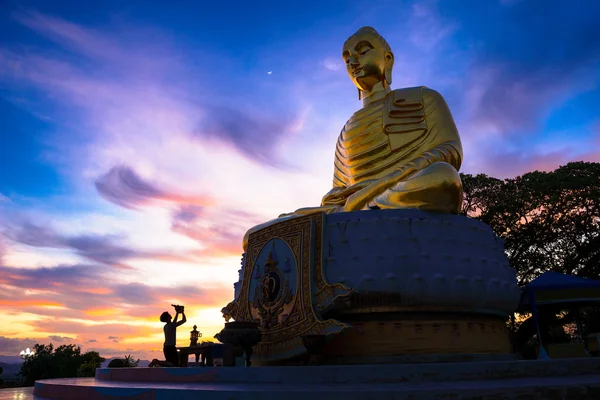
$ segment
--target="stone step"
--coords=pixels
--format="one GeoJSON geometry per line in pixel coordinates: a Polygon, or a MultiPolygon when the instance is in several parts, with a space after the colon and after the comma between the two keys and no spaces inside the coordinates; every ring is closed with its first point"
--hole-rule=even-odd
{"type": "Polygon", "coordinates": [[[381,383],[355,383],[341,382],[290,384],[240,383],[188,383],[120,382],[100,380],[94,378],[60,379],[36,382],[34,390],[35,398],[71,400],[129,399],[147,399],[160,400],[175,399],[182,400],[201,399],[205,400],[258,399],[270,399],[301,400],[309,399],[346,400],[437,399],[501,400],[506,399],[542,399],[547,400],[560,399],[595,400],[600,399],[600,374],[576,376],[521,378],[468,381],[381,383]]]}
{"type": "Polygon", "coordinates": [[[209,367],[187,368],[143,368],[97,369],[96,376],[97,381],[118,382],[173,382],[188,383],[199,382],[253,384],[319,384],[342,383],[370,384],[381,383],[415,383],[490,380],[499,379],[576,376],[581,375],[600,375],[600,358],[518,361],[500,361],[422,364],[364,365],[299,366],[279,367],[209,367]]]}

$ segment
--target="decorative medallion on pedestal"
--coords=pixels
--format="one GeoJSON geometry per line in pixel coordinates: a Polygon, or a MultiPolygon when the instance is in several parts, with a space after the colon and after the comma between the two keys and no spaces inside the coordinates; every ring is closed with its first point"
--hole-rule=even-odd
{"type": "Polygon", "coordinates": [[[259,326],[265,329],[275,328],[285,322],[291,313],[296,290],[296,263],[290,248],[283,240],[276,238],[270,241],[261,252],[255,265],[250,291],[252,298],[248,300],[251,302],[250,309],[253,321],[259,322],[259,326]],[[285,249],[285,272],[281,271],[278,266],[277,248],[280,248],[280,253],[285,249]],[[266,261],[261,262],[266,252],[268,254],[266,261]]]}
{"type": "Polygon", "coordinates": [[[337,304],[338,300],[345,300],[354,294],[353,290],[339,283],[331,285],[326,281],[322,266],[322,243],[324,214],[320,213],[284,220],[250,234],[243,272],[244,276],[239,296],[222,310],[225,317],[231,317],[237,321],[252,321],[258,323],[262,333],[262,340],[254,349],[253,359],[259,363],[266,364],[305,355],[306,351],[302,337],[307,336],[328,336],[338,334],[351,326],[333,319],[323,320],[322,313],[337,304]]]}

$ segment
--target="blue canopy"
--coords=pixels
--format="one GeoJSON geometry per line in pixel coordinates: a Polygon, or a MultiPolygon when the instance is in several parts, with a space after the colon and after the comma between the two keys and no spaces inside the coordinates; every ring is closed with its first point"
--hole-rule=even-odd
{"type": "Polygon", "coordinates": [[[586,302],[600,302],[600,280],[589,279],[560,273],[552,271],[549,271],[544,273],[523,288],[523,294],[521,304],[519,308],[521,310],[530,308],[529,300],[532,293],[535,293],[536,303],[540,304],[561,303],[586,302]]]}
{"type": "Polygon", "coordinates": [[[594,280],[560,273],[552,271],[549,271],[544,273],[527,285],[525,286],[525,290],[532,290],[536,291],[541,290],[553,290],[573,288],[600,288],[600,280],[594,280]]]}

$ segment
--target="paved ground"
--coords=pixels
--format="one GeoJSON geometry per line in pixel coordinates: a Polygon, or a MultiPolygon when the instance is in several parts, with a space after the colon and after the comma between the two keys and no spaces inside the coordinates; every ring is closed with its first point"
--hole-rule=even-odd
{"type": "Polygon", "coordinates": [[[18,388],[0,389],[0,400],[34,400],[33,391],[33,387],[27,387],[25,388],[18,388]]]}

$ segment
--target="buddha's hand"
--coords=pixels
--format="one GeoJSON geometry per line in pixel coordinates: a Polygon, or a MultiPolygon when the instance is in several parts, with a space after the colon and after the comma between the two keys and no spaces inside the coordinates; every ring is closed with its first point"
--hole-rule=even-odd
{"type": "Polygon", "coordinates": [[[354,185],[347,187],[336,187],[331,190],[323,197],[321,205],[323,206],[334,205],[343,206],[346,202],[349,197],[355,193],[367,187],[373,183],[377,180],[365,180],[354,185]]]}
{"type": "Polygon", "coordinates": [[[361,210],[373,199],[402,180],[405,179],[417,171],[414,165],[410,164],[406,164],[396,170],[372,183],[363,189],[360,190],[350,196],[347,200],[343,208],[344,212],[361,210]]]}

